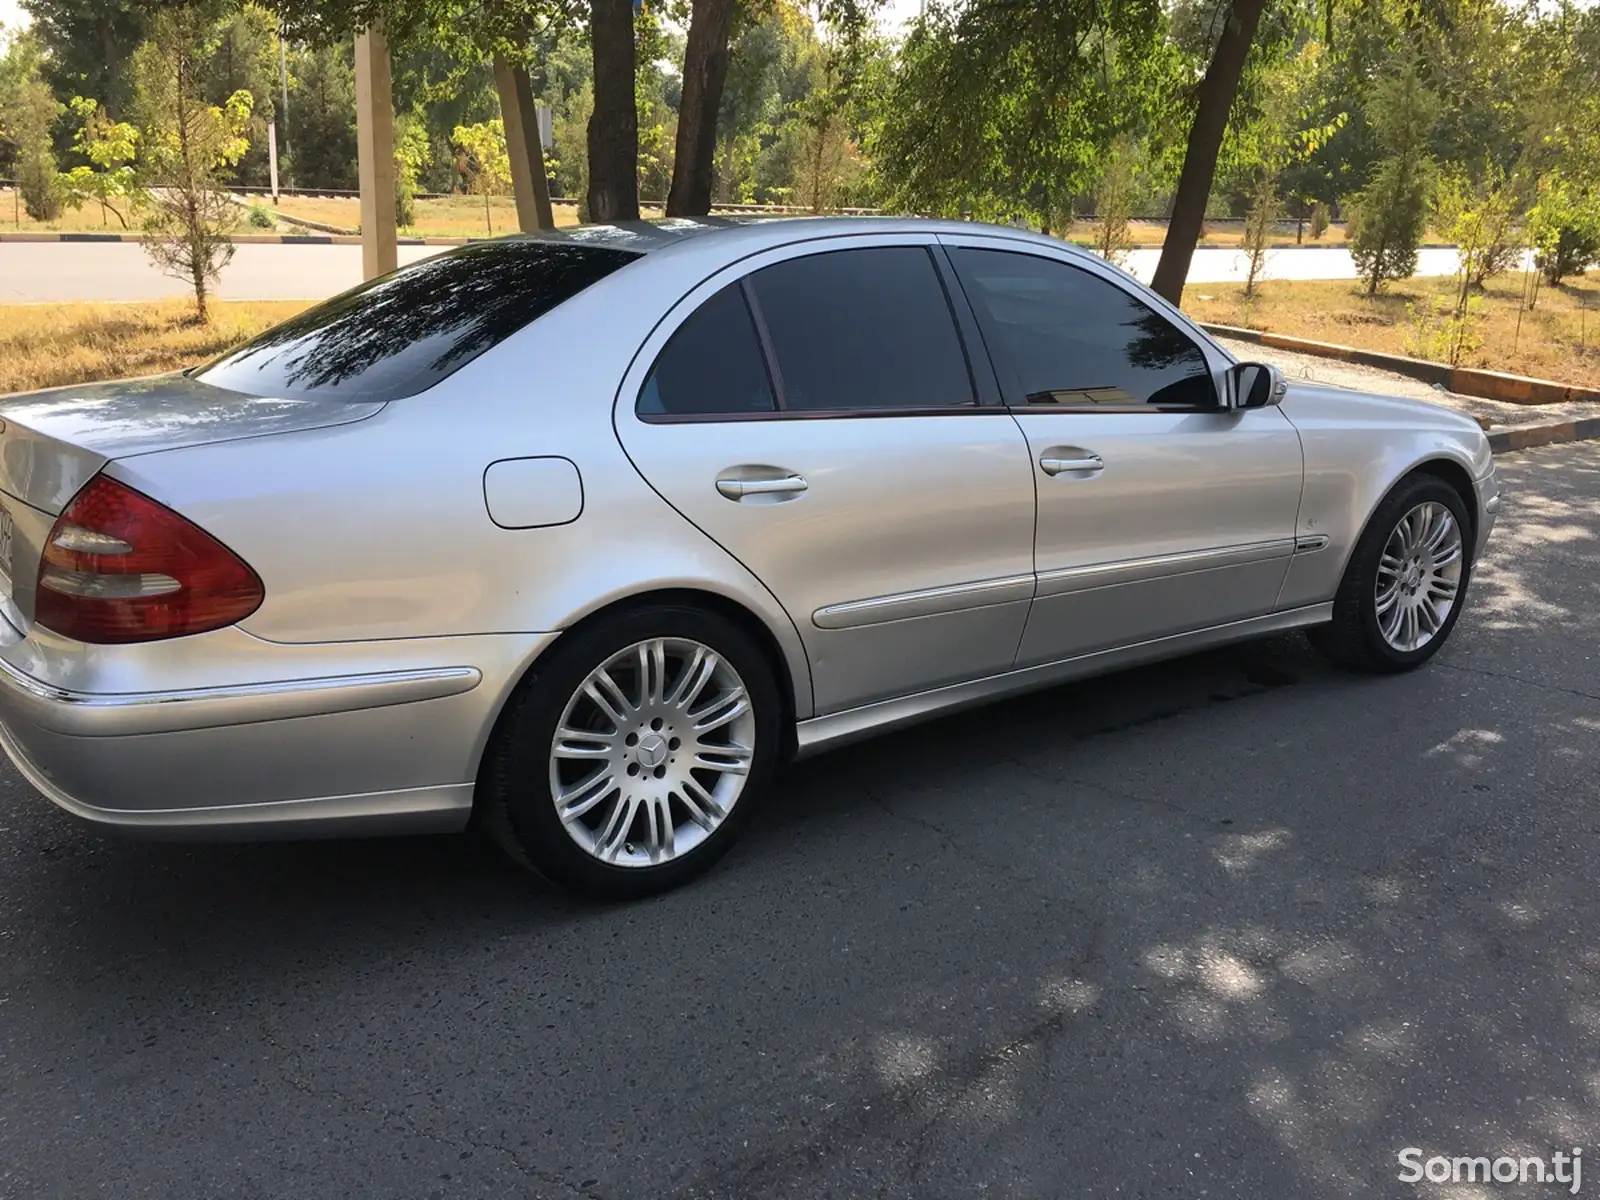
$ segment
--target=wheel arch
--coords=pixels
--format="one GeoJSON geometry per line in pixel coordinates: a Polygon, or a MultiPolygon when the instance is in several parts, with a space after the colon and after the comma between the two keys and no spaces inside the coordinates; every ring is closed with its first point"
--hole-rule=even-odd
{"type": "Polygon", "coordinates": [[[1459,462],[1453,458],[1437,456],[1425,460],[1415,465],[1397,480],[1385,494],[1387,496],[1406,479],[1419,474],[1428,474],[1440,479],[1452,488],[1460,498],[1469,521],[1471,537],[1467,541],[1468,553],[1475,546],[1482,517],[1479,511],[1476,490],[1471,473],[1459,462]]]}
{"type": "Polygon", "coordinates": [[[801,711],[809,712],[810,698],[809,666],[802,655],[799,666],[805,673],[800,678],[779,634],[756,611],[731,596],[702,587],[690,585],[657,586],[607,600],[582,613],[564,625],[559,635],[545,644],[521,666],[484,729],[476,754],[480,769],[502,721],[527,680],[555,648],[587,628],[619,613],[661,605],[687,606],[718,615],[738,626],[756,641],[773,672],[784,709],[780,714],[780,727],[784,732],[783,758],[791,757],[794,749],[794,730],[801,711]]]}

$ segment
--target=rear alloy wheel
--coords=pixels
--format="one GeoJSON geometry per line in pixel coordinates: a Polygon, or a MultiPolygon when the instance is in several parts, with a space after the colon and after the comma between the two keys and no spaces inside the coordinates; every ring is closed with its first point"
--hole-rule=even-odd
{"type": "Polygon", "coordinates": [[[779,736],[777,689],[765,657],[743,630],[697,610],[665,607],[620,614],[562,639],[526,682],[501,721],[486,759],[479,804],[482,823],[511,854],[566,887],[602,898],[634,898],[678,885],[712,865],[735,840],[773,773],[779,736]]]}
{"type": "Polygon", "coordinates": [[[1411,669],[1430,659],[1447,639],[1460,613],[1470,573],[1470,527],[1461,497],[1443,479],[1422,473],[1403,480],[1378,507],[1352,556],[1334,604],[1333,623],[1312,632],[1313,642],[1338,661],[1362,670],[1389,672],[1411,669]]]}

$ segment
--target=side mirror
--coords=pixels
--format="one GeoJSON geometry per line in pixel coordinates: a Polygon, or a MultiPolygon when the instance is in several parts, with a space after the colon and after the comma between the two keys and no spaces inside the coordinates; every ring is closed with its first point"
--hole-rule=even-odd
{"type": "Polygon", "coordinates": [[[1247,362],[1234,365],[1229,372],[1232,394],[1232,407],[1236,409],[1259,408],[1278,403],[1286,393],[1286,382],[1282,373],[1277,367],[1267,364],[1247,362]]]}

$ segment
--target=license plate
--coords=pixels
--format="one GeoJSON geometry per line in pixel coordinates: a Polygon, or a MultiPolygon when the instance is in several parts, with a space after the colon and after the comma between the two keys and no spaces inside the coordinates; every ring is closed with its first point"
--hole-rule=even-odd
{"type": "Polygon", "coordinates": [[[14,521],[10,513],[4,506],[0,504],[0,587],[8,596],[11,591],[13,542],[14,538],[14,521]]]}

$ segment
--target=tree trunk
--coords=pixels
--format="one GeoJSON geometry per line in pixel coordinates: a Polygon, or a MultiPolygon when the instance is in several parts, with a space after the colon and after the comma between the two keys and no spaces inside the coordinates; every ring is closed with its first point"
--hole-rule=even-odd
{"type": "Polygon", "coordinates": [[[594,106],[587,132],[589,181],[588,200],[589,220],[600,222],[639,219],[637,171],[638,125],[635,91],[636,65],[632,0],[592,0],[591,33],[594,69],[594,106]]]}
{"type": "Polygon", "coordinates": [[[1219,152],[1241,75],[1266,0],[1235,0],[1206,74],[1198,89],[1198,104],[1175,197],[1169,226],[1152,284],[1153,290],[1176,306],[1180,301],[1196,244],[1200,236],[1219,152]]]}
{"type": "Polygon", "coordinates": [[[554,225],[536,106],[526,68],[502,54],[495,54],[493,68],[502,114],[520,230],[524,232],[553,229],[554,225]]]}
{"type": "Polygon", "coordinates": [[[736,0],[694,0],[684,56],[683,79],[672,183],[666,206],[667,216],[699,216],[710,212],[716,145],[716,126],[729,63],[729,50],[736,0]]]}

